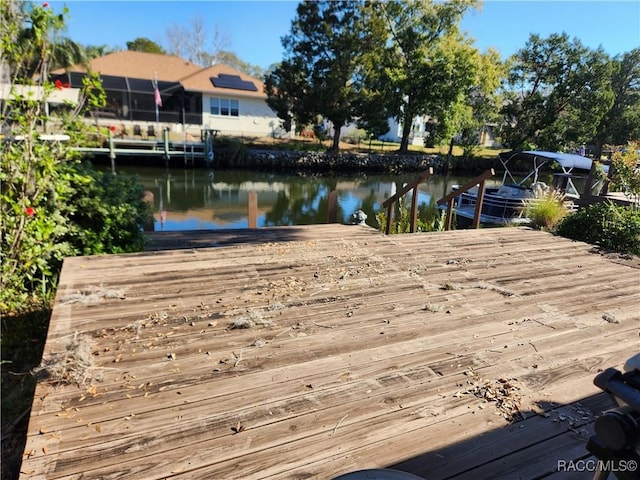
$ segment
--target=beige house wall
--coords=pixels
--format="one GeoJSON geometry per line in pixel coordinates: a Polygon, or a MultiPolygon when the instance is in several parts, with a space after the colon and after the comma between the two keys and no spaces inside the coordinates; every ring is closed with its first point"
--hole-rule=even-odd
{"type": "Polygon", "coordinates": [[[269,108],[264,99],[258,98],[245,98],[231,95],[227,96],[203,94],[203,127],[213,129],[219,130],[222,135],[236,136],[259,137],[283,136],[285,133],[282,129],[280,120],[274,112],[269,108]],[[219,98],[226,98],[239,101],[239,113],[238,117],[222,115],[212,115],[210,112],[210,100],[212,97],[219,98]]]}

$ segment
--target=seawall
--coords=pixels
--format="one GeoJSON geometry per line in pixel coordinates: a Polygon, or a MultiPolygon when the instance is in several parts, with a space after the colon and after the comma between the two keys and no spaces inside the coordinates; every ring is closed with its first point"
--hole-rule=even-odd
{"type": "Polygon", "coordinates": [[[253,149],[242,151],[223,149],[217,149],[215,155],[214,166],[225,168],[256,169],[274,171],[313,171],[322,172],[333,171],[338,172],[343,171],[383,172],[421,171],[431,166],[437,172],[443,172],[446,164],[439,155],[396,155],[366,154],[339,152],[311,152],[264,150],[257,150],[253,149]]]}

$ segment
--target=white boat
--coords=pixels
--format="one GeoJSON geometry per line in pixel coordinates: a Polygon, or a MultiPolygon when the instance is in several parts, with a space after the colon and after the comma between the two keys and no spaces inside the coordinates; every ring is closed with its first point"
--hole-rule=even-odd
{"type": "MultiPolygon", "coordinates": [[[[505,171],[501,183],[498,187],[489,187],[485,188],[480,219],[480,223],[490,225],[509,225],[528,224],[530,220],[523,214],[527,200],[535,198],[536,190],[547,191],[550,187],[563,194],[567,202],[571,203],[580,197],[580,193],[576,187],[575,183],[586,180],[592,165],[592,159],[575,154],[538,151],[501,152],[498,157],[505,171]],[[553,174],[553,184],[549,186],[540,180],[541,168],[553,162],[559,164],[561,171],[553,174]],[[518,181],[510,169],[518,162],[520,164],[524,161],[530,165],[530,170],[518,181]]],[[[477,186],[457,197],[454,210],[459,219],[473,219],[478,192],[477,186]]],[[[608,171],[608,166],[603,166],[604,171],[608,171]]]]}

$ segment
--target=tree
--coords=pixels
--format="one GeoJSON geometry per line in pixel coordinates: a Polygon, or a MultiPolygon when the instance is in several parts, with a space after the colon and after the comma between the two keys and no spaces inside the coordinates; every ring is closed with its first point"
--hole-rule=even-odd
{"type": "Polygon", "coordinates": [[[361,73],[358,78],[358,97],[354,103],[357,126],[366,130],[371,137],[378,138],[384,136],[389,130],[389,119],[395,115],[389,109],[384,86],[387,79],[385,75],[387,62],[386,61],[389,51],[384,47],[389,36],[385,19],[380,15],[378,9],[373,8],[373,4],[369,3],[362,9],[363,23],[374,39],[380,40],[372,42],[372,47],[364,51],[361,60],[361,73]]]}
{"type": "Polygon", "coordinates": [[[138,37],[132,41],[126,42],[127,49],[131,51],[135,51],[160,54],[165,54],[164,50],[161,46],[149,39],[144,37],[138,37]]]}
{"type": "Polygon", "coordinates": [[[101,45],[88,45],[84,46],[84,50],[87,61],[104,56],[117,50],[110,47],[105,44],[101,45]]]}
{"type": "Polygon", "coordinates": [[[479,131],[480,126],[479,122],[480,118],[474,118],[474,114],[481,115],[480,109],[483,103],[492,92],[486,89],[492,84],[484,78],[484,73],[482,69],[484,57],[472,46],[470,41],[450,35],[443,38],[441,43],[435,51],[433,57],[435,61],[430,78],[429,86],[432,92],[420,97],[427,101],[424,110],[419,113],[428,115],[432,145],[441,144],[448,141],[451,151],[454,142],[454,138],[466,133],[479,131]]]}
{"type": "Polygon", "coordinates": [[[167,50],[170,54],[179,56],[191,62],[204,67],[210,65],[222,63],[230,66],[255,78],[261,78],[264,73],[261,67],[245,62],[238,57],[234,52],[228,50],[230,42],[228,34],[215,25],[211,28],[205,27],[204,21],[198,17],[193,17],[189,26],[185,27],[175,24],[166,29],[167,50]],[[209,32],[213,32],[213,37],[209,38],[209,32]]]}
{"type": "Polygon", "coordinates": [[[471,156],[482,140],[481,136],[488,124],[500,122],[500,112],[502,98],[499,92],[499,88],[504,78],[505,72],[505,66],[498,53],[491,49],[479,56],[480,66],[477,77],[477,83],[467,90],[462,103],[461,114],[457,123],[458,142],[463,148],[463,156],[471,156]]]}
{"type": "Polygon", "coordinates": [[[51,70],[58,68],[64,68],[79,64],[86,64],[88,59],[87,58],[85,48],[81,45],[66,37],[62,37],[54,40],[51,53],[51,70]]]}
{"type": "Polygon", "coordinates": [[[506,93],[507,102],[502,110],[505,122],[502,133],[504,143],[511,148],[538,148],[556,151],[572,144],[582,144],[592,139],[603,116],[610,108],[614,100],[610,84],[611,68],[610,59],[602,49],[592,50],[584,46],[578,39],[570,40],[566,33],[552,35],[545,39],[535,34],[531,35],[525,47],[512,57],[506,93]]]}
{"type": "Polygon", "coordinates": [[[193,17],[189,26],[185,27],[175,24],[166,29],[166,34],[169,53],[186,59],[191,62],[201,66],[209,65],[214,61],[218,51],[227,44],[227,38],[221,34],[219,29],[216,25],[213,30],[214,33],[213,52],[207,52],[208,29],[205,26],[202,17],[193,17]]]}
{"type": "Polygon", "coordinates": [[[613,70],[611,78],[611,85],[614,97],[611,107],[602,118],[598,125],[594,140],[595,146],[595,157],[600,158],[604,144],[623,145],[630,141],[640,138],[640,47],[613,59],[613,70]]]}
{"type": "Polygon", "coordinates": [[[353,120],[359,93],[358,77],[361,73],[361,59],[365,51],[374,47],[374,35],[368,31],[363,20],[364,3],[351,1],[307,1],[299,4],[296,17],[293,21],[290,33],[281,40],[287,56],[265,79],[269,105],[287,125],[294,119],[299,125],[305,125],[319,115],[333,123],[333,134],[332,149],[338,150],[341,127],[353,120]]]}
{"type": "Polygon", "coordinates": [[[0,64],[10,72],[8,79],[12,82],[32,83],[34,79],[46,79],[51,68],[52,57],[55,46],[55,35],[64,27],[64,16],[68,11],[65,6],[61,14],[54,14],[47,7],[39,6],[29,2],[21,2],[13,0],[2,0],[0,4],[1,8],[0,34],[0,64]]]}
{"type": "Polygon", "coordinates": [[[221,63],[230,66],[255,78],[263,78],[265,71],[259,66],[251,64],[240,59],[234,52],[222,50],[217,53],[215,60],[215,63],[221,63]]]}
{"type": "Polygon", "coordinates": [[[305,94],[307,85],[306,66],[301,58],[293,58],[288,61],[280,63],[265,77],[265,90],[267,94],[267,103],[282,121],[282,126],[285,131],[291,131],[295,121],[299,125],[303,126],[311,122],[313,118],[312,113],[307,110],[305,94]]]}
{"type": "Polygon", "coordinates": [[[475,0],[453,0],[446,2],[393,0],[371,4],[378,14],[386,23],[389,36],[385,51],[380,57],[383,67],[367,74],[373,77],[368,80],[382,93],[387,109],[403,127],[400,152],[407,152],[413,119],[420,115],[428,115],[440,136],[447,135],[451,128],[451,108],[460,101],[460,97],[474,82],[478,66],[474,59],[477,53],[471,45],[471,41],[460,34],[457,25],[466,11],[480,3],[475,0]]]}

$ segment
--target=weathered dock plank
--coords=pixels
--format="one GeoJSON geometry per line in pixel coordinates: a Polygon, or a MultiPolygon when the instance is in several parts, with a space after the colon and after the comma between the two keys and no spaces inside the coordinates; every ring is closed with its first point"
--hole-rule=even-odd
{"type": "Polygon", "coordinates": [[[362,468],[392,467],[431,479],[462,478],[580,478],[557,472],[558,461],[581,458],[596,415],[611,403],[591,382],[600,368],[618,367],[637,350],[640,321],[640,264],[634,259],[609,258],[592,252],[590,246],[521,227],[385,237],[366,227],[325,225],[235,231],[152,234],[150,252],[127,255],[72,258],[65,260],[45,350],[51,376],[38,382],[22,469],[24,479],[129,478],[152,479],[177,478],[219,479],[326,478],[362,468]],[[512,388],[503,394],[507,409],[476,394],[505,380],[512,388]]]}

